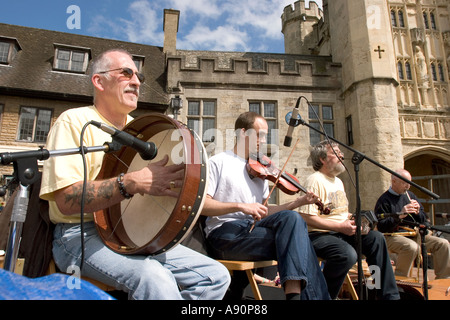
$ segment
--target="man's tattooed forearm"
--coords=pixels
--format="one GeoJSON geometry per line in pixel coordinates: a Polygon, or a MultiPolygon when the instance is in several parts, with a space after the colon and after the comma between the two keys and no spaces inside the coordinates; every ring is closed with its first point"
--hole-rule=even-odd
{"type": "Polygon", "coordinates": [[[98,196],[103,198],[107,200],[111,199],[113,196],[115,185],[115,183],[114,182],[110,180],[107,180],[103,182],[98,189],[98,196]]]}
{"type": "MultiPolygon", "coordinates": [[[[86,190],[85,201],[88,204],[92,202],[96,197],[99,197],[108,200],[113,197],[115,188],[115,184],[113,180],[104,180],[98,188],[97,195],[95,191],[95,187],[93,182],[88,182],[86,186],[86,190]]],[[[72,207],[80,204],[82,191],[82,186],[76,186],[72,185],[72,193],[66,194],[65,199],[66,203],[70,202],[72,207]]]]}
{"type": "Polygon", "coordinates": [[[67,203],[72,202],[71,206],[75,205],[80,203],[81,195],[82,188],[80,187],[72,186],[72,193],[67,193],[65,196],[65,202],[67,203]]]}
{"type": "MultiPolygon", "coordinates": [[[[68,203],[71,202],[71,206],[75,206],[80,204],[82,192],[82,186],[74,186],[73,184],[72,189],[72,193],[70,194],[66,194],[65,200],[67,204],[68,203]]],[[[85,202],[88,203],[92,202],[95,198],[95,189],[93,184],[87,182],[85,198],[85,202]]]]}

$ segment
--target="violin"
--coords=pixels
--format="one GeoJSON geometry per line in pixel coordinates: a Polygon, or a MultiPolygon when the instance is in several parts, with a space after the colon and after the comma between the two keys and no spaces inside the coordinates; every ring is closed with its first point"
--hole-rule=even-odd
{"type": "MultiPolygon", "coordinates": [[[[283,172],[280,175],[280,171],[267,156],[257,153],[259,154],[251,154],[247,162],[246,167],[248,172],[251,177],[258,177],[262,179],[267,179],[276,184],[279,189],[285,193],[291,195],[298,193],[300,191],[307,193],[308,191],[302,186],[300,184],[297,178],[289,173],[283,172]]],[[[319,200],[315,203],[322,214],[326,215],[330,214],[330,209],[324,206],[322,202],[319,200]]]]}

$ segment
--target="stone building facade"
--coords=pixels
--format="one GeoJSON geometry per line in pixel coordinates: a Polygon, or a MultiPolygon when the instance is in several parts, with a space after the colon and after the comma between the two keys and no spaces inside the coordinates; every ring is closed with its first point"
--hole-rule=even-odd
{"type": "MultiPolygon", "coordinates": [[[[285,38],[285,54],[177,50],[176,44],[180,11],[164,10],[164,47],[157,47],[0,24],[0,46],[9,46],[6,56],[0,64],[0,152],[36,149],[43,141],[35,141],[39,134],[39,116],[41,108],[49,126],[65,108],[93,103],[89,86],[89,61],[106,48],[121,47],[130,50],[148,81],[144,84],[137,113],[162,112],[175,117],[199,133],[209,155],[232,147],[234,122],[240,113],[251,110],[264,114],[271,128],[266,152],[281,169],[292,151],[292,157],[286,165],[286,171],[296,176],[301,184],[312,171],[308,158],[310,145],[324,138],[304,125],[294,129],[293,141],[296,146],[284,147],[283,140],[288,128],[285,118],[300,98],[300,115],[310,125],[319,129],[321,123],[328,134],[391,169],[405,166],[415,176],[434,177],[416,181],[428,188],[431,180],[435,192],[445,199],[450,198],[448,177],[450,157],[449,90],[449,0],[369,0],[323,1],[323,11],[312,1],[307,9],[303,0],[286,7],[281,13],[281,31],[285,38]],[[180,98],[183,104],[181,109],[173,108],[172,98],[180,98]],[[22,120],[22,112],[31,112],[28,128],[22,120]],[[69,64],[57,65],[67,57],[69,64]]],[[[359,170],[362,209],[372,209],[376,199],[389,186],[389,174],[364,160],[359,170]]],[[[351,161],[352,153],[344,149],[349,174],[343,174],[352,210],[355,206],[354,172],[351,161]]],[[[293,197],[276,191],[270,201],[281,202],[293,197]]],[[[448,204],[436,203],[426,209],[449,212],[448,204]]],[[[12,166],[1,166],[1,173],[6,176],[11,174],[12,166]]]]}
{"type": "MultiPolygon", "coordinates": [[[[174,50],[165,44],[165,51],[171,52],[167,57],[167,92],[182,97],[184,104],[179,116],[180,120],[187,123],[189,127],[200,133],[209,155],[234,147],[234,123],[239,114],[251,110],[263,114],[268,121],[270,130],[268,143],[266,152],[278,167],[283,168],[294,145],[289,148],[283,146],[283,141],[288,128],[285,118],[286,114],[291,111],[301,96],[306,97],[300,101],[300,116],[307,121],[311,116],[317,127],[319,123],[312,111],[309,112],[307,101],[314,105],[319,116],[326,118],[328,131],[333,135],[340,131],[343,136],[345,132],[340,122],[335,120],[343,116],[342,100],[339,96],[341,81],[341,65],[332,61],[331,56],[317,56],[297,54],[292,55],[263,53],[194,51],[174,50]]],[[[298,141],[291,158],[285,167],[287,172],[295,175],[301,183],[313,171],[307,162],[310,143],[310,130],[306,127],[300,126],[295,129],[294,142],[298,141]]],[[[291,197],[277,190],[271,196],[271,202],[284,201],[291,197]]],[[[171,38],[166,34],[165,40],[173,44],[177,33],[173,33],[171,38]]],[[[165,18],[165,23],[176,23],[176,19],[165,18]]],[[[166,11],[166,16],[180,14],[173,11],[166,11]]],[[[165,30],[176,30],[176,28],[165,25],[165,30]]]]}
{"type": "MultiPolygon", "coordinates": [[[[403,166],[412,173],[415,182],[437,193],[442,198],[437,201],[413,188],[429,205],[425,206],[429,212],[448,212],[450,208],[450,157],[449,76],[450,44],[449,40],[450,24],[450,0],[364,0],[332,1],[324,0],[322,13],[312,2],[307,9],[303,0],[285,8],[282,18],[286,54],[332,55],[334,62],[342,64],[342,84],[339,95],[343,100],[343,117],[337,121],[348,121],[351,117],[351,129],[354,139],[353,147],[392,170],[403,166]]],[[[389,174],[363,162],[360,171],[363,186],[361,191],[363,202],[372,206],[380,191],[390,186],[389,174]]],[[[351,186],[347,180],[346,186],[351,186]]]]}
{"type": "MultiPolygon", "coordinates": [[[[90,79],[90,62],[97,54],[112,48],[124,48],[132,54],[136,64],[146,76],[146,82],[141,88],[140,100],[135,115],[150,112],[165,112],[168,106],[169,97],[165,90],[165,56],[161,48],[105,39],[95,38],[5,24],[0,24],[0,153],[36,150],[45,144],[46,136],[51,125],[62,112],[69,108],[93,104],[93,90],[90,79]]],[[[0,165],[1,185],[11,179],[13,171],[12,165],[0,165]]]]}

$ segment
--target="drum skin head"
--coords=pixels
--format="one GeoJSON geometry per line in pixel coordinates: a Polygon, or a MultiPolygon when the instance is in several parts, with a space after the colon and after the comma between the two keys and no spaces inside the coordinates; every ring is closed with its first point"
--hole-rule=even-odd
{"type": "MultiPolygon", "coordinates": [[[[196,222],[203,206],[206,189],[208,170],[208,165],[206,151],[198,135],[179,122],[167,116],[160,114],[148,114],[136,118],[125,127],[124,131],[142,140],[154,142],[157,147],[157,156],[149,162],[156,162],[162,159],[166,154],[170,157],[167,165],[184,163],[185,167],[183,184],[179,190],[179,198],[135,194],[133,197],[106,209],[94,212],[94,219],[101,237],[105,244],[114,251],[124,254],[136,254],[155,255],[168,251],[183,240],[188,234],[196,222]]],[[[97,180],[117,177],[120,173],[139,170],[148,164],[149,160],[143,160],[137,152],[131,148],[124,146],[117,152],[105,154],[102,167],[97,180]]]]}

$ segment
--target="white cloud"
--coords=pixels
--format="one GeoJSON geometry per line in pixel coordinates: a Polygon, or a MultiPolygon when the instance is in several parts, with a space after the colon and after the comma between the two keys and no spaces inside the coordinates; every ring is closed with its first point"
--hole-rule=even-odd
{"type": "Polygon", "coordinates": [[[296,0],[261,0],[257,1],[251,0],[193,0],[189,1],[183,0],[169,0],[170,4],[180,11],[180,31],[178,39],[178,48],[189,49],[216,50],[220,49],[230,51],[263,51],[270,50],[270,41],[283,41],[283,36],[281,32],[281,16],[285,7],[293,4],[296,0]],[[195,21],[195,26],[191,29],[192,21],[195,21]]]}
{"type": "MultiPolygon", "coordinates": [[[[90,31],[99,36],[109,35],[113,34],[116,38],[128,41],[142,43],[159,46],[163,45],[164,34],[162,26],[163,18],[163,10],[171,8],[180,11],[180,17],[177,48],[191,50],[258,51],[272,51],[271,47],[276,42],[278,47],[283,41],[283,36],[281,32],[281,16],[285,7],[289,5],[293,5],[296,0],[214,0],[164,0],[160,1],[136,0],[130,3],[128,8],[120,13],[120,17],[107,17],[98,15],[90,27],[90,31]]],[[[321,7],[322,1],[318,0],[317,2],[321,7]]]]}
{"type": "Polygon", "coordinates": [[[163,39],[163,34],[159,17],[159,13],[155,11],[155,9],[151,8],[149,2],[144,0],[134,1],[129,7],[128,10],[131,16],[131,20],[122,19],[125,31],[129,40],[133,42],[154,43],[162,43],[163,39]]]}
{"type": "Polygon", "coordinates": [[[234,0],[228,1],[224,4],[224,9],[229,15],[225,23],[242,27],[251,27],[255,29],[255,34],[258,34],[262,36],[273,38],[280,38],[281,34],[281,16],[284,5],[278,1],[274,0],[262,0],[258,1],[246,0],[234,0]]]}
{"type": "Polygon", "coordinates": [[[208,50],[219,51],[248,51],[248,35],[244,32],[237,30],[230,26],[220,26],[213,30],[204,25],[198,24],[184,37],[178,41],[177,48],[188,50],[204,50],[204,48],[208,48],[208,50]]]}
{"type": "Polygon", "coordinates": [[[124,39],[131,42],[151,44],[152,45],[163,45],[163,31],[161,25],[162,22],[160,18],[162,9],[160,8],[152,7],[148,1],[144,0],[139,0],[131,3],[126,10],[129,14],[129,18],[122,17],[118,18],[110,16],[106,17],[98,14],[93,20],[92,18],[93,23],[89,27],[89,31],[100,36],[106,33],[115,35],[119,39],[124,39]]]}
{"type": "Polygon", "coordinates": [[[167,2],[171,8],[178,10],[187,16],[192,15],[196,15],[196,18],[200,17],[201,18],[216,18],[222,14],[220,7],[223,1],[215,0],[168,0],[167,2]]]}
{"type": "Polygon", "coordinates": [[[177,47],[181,49],[223,50],[230,51],[252,51],[256,50],[260,51],[268,47],[258,39],[267,37],[273,39],[281,39],[281,20],[280,18],[284,5],[277,0],[262,0],[258,1],[242,0],[194,0],[190,1],[180,0],[170,0],[169,2],[178,10],[180,10],[180,30],[177,47]],[[192,27],[192,21],[196,21],[194,27],[192,27]],[[273,21],[278,21],[278,23],[273,23],[273,21]]]}

